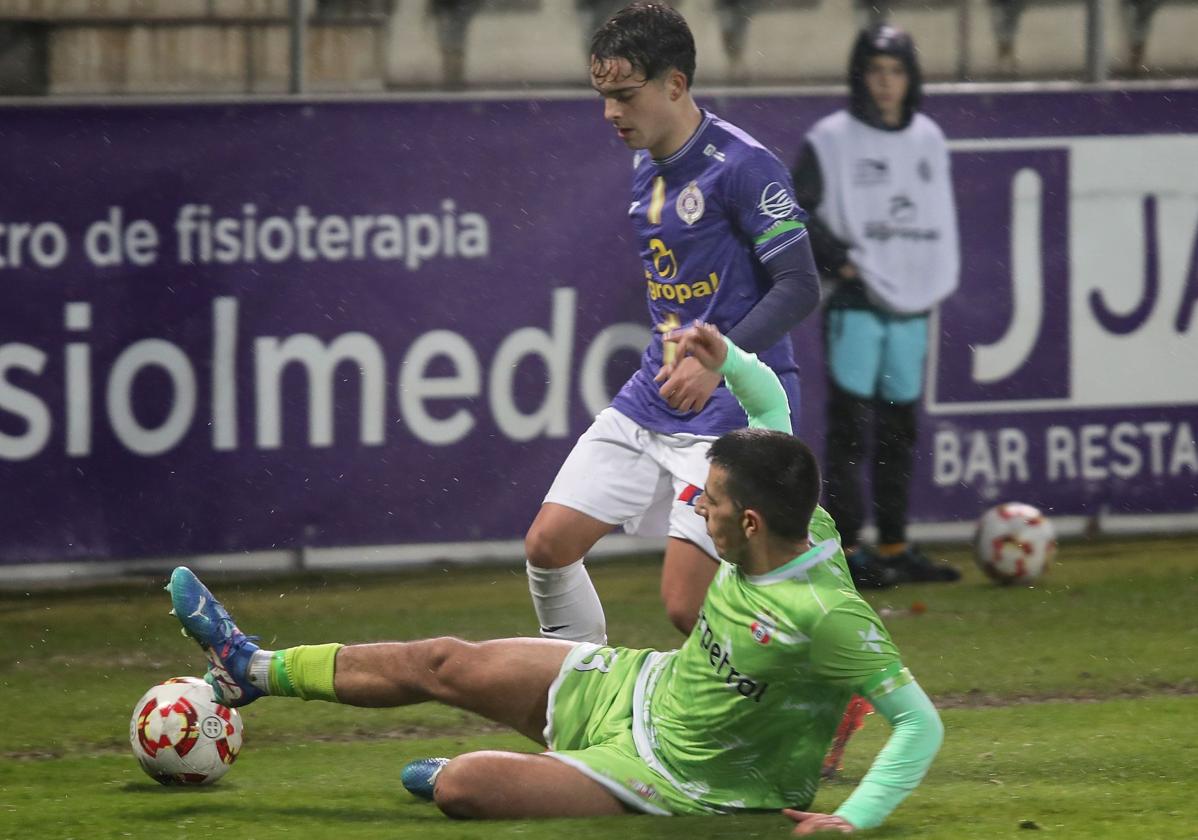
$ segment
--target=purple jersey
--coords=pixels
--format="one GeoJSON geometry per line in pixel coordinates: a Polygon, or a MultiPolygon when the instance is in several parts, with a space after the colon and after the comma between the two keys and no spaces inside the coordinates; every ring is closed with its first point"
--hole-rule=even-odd
{"type": "MultiPolygon", "coordinates": [[[[642,357],[641,366],[613,400],[612,406],[645,428],[658,432],[716,436],[746,425],[747,417],[722,382],[700,413],[675,411],[659,394],[659,384],[652,381],[662,365],[664,332],[700,319],[727,333],[760,301],[773,283],[763,264],[807,235],[805,212],[794,202],[789,172],[777,158],[747,133],[705,111],[699,128],[682,148],[665,160],[653,160],[646,151],[637,152],[634,162],[633,199],[629,212],[640,243],[649,312],[655,334],[642,357]]],[[[793,412],[798,409],[798,378],[790,337],[786,337],[757,356],[780,376],[793,412]]]]}

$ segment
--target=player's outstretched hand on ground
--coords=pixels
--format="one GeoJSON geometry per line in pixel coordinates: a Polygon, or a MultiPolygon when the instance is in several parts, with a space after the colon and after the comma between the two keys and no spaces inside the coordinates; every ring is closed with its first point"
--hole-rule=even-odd
{"type": "Polygon", "coordinates": [[[837,816],[819,813],[805,812],[792,809],[783,809],[782,813],[797,823],[792,834],[796,836],[804,836],[820,832],[833,831],[843,833],[853,833],[855,829],[852,824],[837,816]]]}

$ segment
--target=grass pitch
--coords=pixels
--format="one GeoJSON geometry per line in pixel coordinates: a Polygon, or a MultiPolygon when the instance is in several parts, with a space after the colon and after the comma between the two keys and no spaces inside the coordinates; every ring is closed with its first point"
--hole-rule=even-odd
{"type": "MultiPolygon", "coordinates": [[[[881,612],[912,670],[942,710],[948,737],[926,781],[874,836],[936,838],[1198,838],[1198,675],[1198,538],[1069,543],[1046,579],[1035,588],[999,589],[980,580],[963,549],[942,552],[967,573],[960,584],[911,586],[867,597],[881,612]]],[[[780,816],[656,819],[645,817],[475,824],[448,821],[398,785],[398,770],[409,758],[486,748],[537,749],[533,744],[466,713],[429,706],[392,710],[359,710],[318,703],[268,699],[243,710],[247,737],[242,755],[224,780],[207,789],[164,789],[142,774],[129,753],[126,730],[133,703],[148,686],[168,677],[202,671],[203,659],[193,642],[180,637],[159,579],[69,592],[0,592],[0,633],[6,653],[0,665],[0,838],[213,837],[335,837],[522,838],[788,836],[788,822],[780,816]]],[[[476,639],[535,633],[522,570],[510,567],[448,568],[417,573],[245,580],[206,576],[244,628],[260,633],[266,646],[411,638],[448,633],[476,639]]],[[[595,564],[591,571],[606,605],[613,643],[670,648],[680,642],[657,603],[658,560],[642,558],[595,564]]],[[[850,745],[843,780],[823,786],[813,807],[829,811],[848,795],[889,733],[884,721],[872,717],[850,745]]]]}

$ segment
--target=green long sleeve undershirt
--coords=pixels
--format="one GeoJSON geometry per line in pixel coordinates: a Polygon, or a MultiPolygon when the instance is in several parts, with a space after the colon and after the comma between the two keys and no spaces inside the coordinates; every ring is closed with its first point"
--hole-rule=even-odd
{"type": "Polygon", "coordinates": [[[921,782],[939,749],[943,739],[943,725],[933,704],[918,683],[912,682],[880,697],[870,699],[876,711],[888,720],[893,729],[891,735],[859,785],[835,813],[860,830],[879,826],[921,782]]]}
{"type": "Polygon", "coordinates": [[[786,394],[776,374],[754,354],[745,352],[725,336],[724,340],[727,347],[727,357],[718,371],[725,379],[727,387],[748,415],[749,428],[765,428],[792,434],[790,410],[786,394]]]}
{"type": "MultiPolygon", "coordinates": [[[[860,784],[835,813],[859,829],[876,828],[919,785],[931,764],[943,740],[943,726],[935,707],[918,683],[912,682],[883,695],[869,698],[874,707],[892,726],[892,733],[860,784]]],[[[725,337],[728,353],[718,372],[724,376],[728,388],[745,410],[752,428],[765,428],[792,433],[788,401],[776,374],[753,354],[746,353],[725,337]]]]}

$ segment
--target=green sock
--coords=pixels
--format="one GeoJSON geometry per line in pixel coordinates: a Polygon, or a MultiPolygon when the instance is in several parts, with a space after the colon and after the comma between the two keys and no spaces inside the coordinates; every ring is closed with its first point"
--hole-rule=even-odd
{"type": "Polygon", "coordinates": [[[337,653],[344,645],[334,643],[310,646],[304,645],[276,651],[272,654],[269,673],[269,693],[273,695],[298,697],[305,700],[324,700],[330,702],[338,702],[334,689],[335,660],[337,653]]]}

